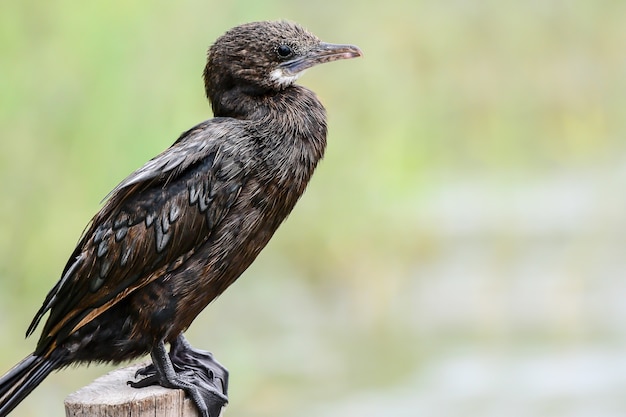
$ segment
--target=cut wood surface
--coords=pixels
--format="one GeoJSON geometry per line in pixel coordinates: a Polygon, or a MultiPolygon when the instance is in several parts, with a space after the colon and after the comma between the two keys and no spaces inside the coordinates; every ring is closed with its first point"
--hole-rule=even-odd
{"type": "Polygon", "coordinates": [[[95,380],[90,384],[69,395],[65,401],[66,417],[179,417],[197,417],[198,413],[193,404],[185,395],[184,391],[168,389],[158,386],[154,386],[138,389],[128,386],[127,382],[136,380],[135,373],[138,369],[147,364],[139,364],[115,370],[95,380]]]}

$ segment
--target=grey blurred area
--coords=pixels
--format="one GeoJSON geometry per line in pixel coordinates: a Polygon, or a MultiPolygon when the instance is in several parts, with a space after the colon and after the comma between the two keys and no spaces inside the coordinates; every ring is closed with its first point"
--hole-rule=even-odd
{"type": "MultiPolygon", "coordinates": [[[[129,173],[170,144],[182,131],[211,116],[200,80],[207,46],[228,28],[247,21],[284,18],[300,22],[328,42],[355,43],[365,52],[362,59],[320,67],[307,73],[300,82],[318,93],[329,112],[329,148],[305,196],[256,263],[194,322],[187,335],[193,345],[210,350],[231,370],[231,398],[226,417],[475,416],[613,417],[626,415],[626,279],[626,3],[615,1],[526,2],[445,0],[344,3],[335,2],[239,1],[227,3],[155,1],[83,3],[67,0],[39,3],[8,0],[0,6],[0,330],[0,371],[5,371],[33,349],[36,339],[23,340],[24,331],[104,195],[129,173]]],[[[111,368],[95,366],[68,369],[51,376],[13,413],[17,416],[63,415],[62,398],[111,368]]]]}

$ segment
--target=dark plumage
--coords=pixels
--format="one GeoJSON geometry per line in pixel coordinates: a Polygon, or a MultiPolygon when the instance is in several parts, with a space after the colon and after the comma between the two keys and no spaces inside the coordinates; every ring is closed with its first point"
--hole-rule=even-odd
{"type": "Polygon", "coordinates": [[[302,71],[316,64],[361,55],[355,46],[326,44],[299,26],[285,22],[258,22],[235,27],[219,38],[209,50],[204,76],[206,89],[215,117],[184,132],[172,146],[126,178],[110,194],[106,203],[91,221],[70,258],[59,281],[49,293],[26,333],[30,336],[45,314],[50,312],[35,351],[0,379],[0,416],[6,415],[53,370],[78,362],[121,362],[150,353],[154,364],[138,373],[146,378],[132,385],[137,387],[153,384],[185,389],[204,416],[216,413],[226,400],[227,372],[208,353],[192,349],[181,336],[198,314],[251,264],[302,195],[327,143],[325,109],[312,91],[293,84],[302,71]],[[165,350],[165,342],[173,345],[169,355],[165,350]]]}

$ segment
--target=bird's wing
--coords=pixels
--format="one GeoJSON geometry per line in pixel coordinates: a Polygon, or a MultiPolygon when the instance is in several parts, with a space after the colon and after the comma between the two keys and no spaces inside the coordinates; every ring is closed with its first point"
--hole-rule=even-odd
{"type": "Polygon", "coordinates": [[[235,123],[225,123],[212,119],[183,134],[174,145],[130,175],[113,190],[101,211],[93,218],[67,264],[59,281],[50,292],[29,327],[27,335],[31,334],[46,312],[51,311],[37,348],[49,345],[52,339],[60,340],[80,328],[88,318],[98,314],[135,290],[147,284],[191,254],[196,247],[205,242],[236,200],[243,185],[246,172],[246,155],[235,154],[230,144],[234,137],[241,137],[242,133],[235,123]]]}

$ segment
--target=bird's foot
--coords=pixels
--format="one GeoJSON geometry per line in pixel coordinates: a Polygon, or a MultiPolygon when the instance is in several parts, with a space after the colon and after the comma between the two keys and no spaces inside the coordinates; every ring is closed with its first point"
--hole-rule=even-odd
{"type": "Polygon", "coordinates": [[[135,376],[143,378],[135,382],[129,381],[129,385],[135,388],[140,388],[152,385],[160,385],[167,388],[182,389],[186,392],[197,407],[203,417],[217,417],[223,407],[227,402],[228,371],[214,359],[211,353],[193,349],[182,335],[172,344],[169,356],[165,350],[164,344],[160,343],[152,353],[153,364],[138,370],[135,376]]]}

